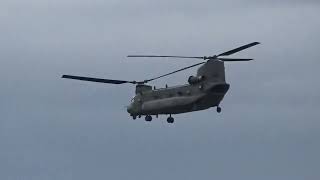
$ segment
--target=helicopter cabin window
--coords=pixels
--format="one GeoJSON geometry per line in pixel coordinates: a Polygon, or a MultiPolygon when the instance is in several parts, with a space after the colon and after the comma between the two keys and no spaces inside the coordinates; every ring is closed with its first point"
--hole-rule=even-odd
{"type": "Polygon", "coordinates": [[[182,96],[184,94],[180,91],[179,91],[176,93],[180,96],[182,96]]]}

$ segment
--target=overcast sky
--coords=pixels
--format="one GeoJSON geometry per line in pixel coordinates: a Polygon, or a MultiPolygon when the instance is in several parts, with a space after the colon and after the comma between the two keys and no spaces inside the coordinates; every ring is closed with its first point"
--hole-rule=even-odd
{"type": "MultiPolygon", "coordinates": [[[[320,2],[313,0],[298,0],[268,1],[242,0],[236,1],[196,0],[121,0],[0,0],[0,180],[40,180],[135,179],[139,180],[194,179],[283,180],[320,179],[320,174],[320,107],[319,62],[320,2]],[[223,112],[217,115],[214,108],[204,111],[173,116],[176,124],[167,124],[165,115],[149,123],[141,119],[133,121],[127,113],[125,107],[133,96],[135,86],[125,85],[119,86],[67,80],[60,78],[62,74],[69,74],[130,80],[140,80],[160,75],[197,62],[193,60],[155,59],[126,59],[127,54],[150,54],[206,56],[222,52],[257,40],[263,44],[237,54],[232,57],[255,58],[254,62],[226,63],[226,78],[231,87],[222,104],[223,112]]],[[[153,83],[157,86],[185,84],[188,76],[195,74],[196,69],[191,69],[153,83]]]]}

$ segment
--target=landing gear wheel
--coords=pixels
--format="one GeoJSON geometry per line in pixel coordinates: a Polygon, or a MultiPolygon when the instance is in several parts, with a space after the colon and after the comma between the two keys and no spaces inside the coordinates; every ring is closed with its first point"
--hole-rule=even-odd
{"type": "Polygon", "coordinates": [[[217,109],[216,109],[218,113],[221,113],[222,110],[221,107],[217,106],[217,109]]]}
{"type": "Polygon", "coordinates": [[[132,116],[133,120],[136,120],[137,116],[132,116]]]}
{"type": "Polygon", "coordinates": [[[170,116],[170,117],[167,118],[167,122],[170,123],[174,123],[174,118],[170,116]]]}
{"type": "Polygon", "coordinates": [[[149,121],[148,122],[152,121],[152,116],[148,115],[145,117],[145,121],[149,121]]]}

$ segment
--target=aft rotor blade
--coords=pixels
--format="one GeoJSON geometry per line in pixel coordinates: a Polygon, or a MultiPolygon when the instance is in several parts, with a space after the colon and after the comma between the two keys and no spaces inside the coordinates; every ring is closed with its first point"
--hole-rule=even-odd
{"type": "Polygon", "coordinates": [[[199,63],[186,67],[183,68],[172,72],[170,73],[165,74],[151,79],[146,80],[143,82],[149,82],[154,80],[159,79],[166,76],[179,72],[193,67],[206,63],[207,62],[203,62],[199,63]]]}
{"type": "Polygon", "coordinates": [[[254,42],[249,44],[248,44],[237,48],[223,53],[218,55],[219,56],[228,56],[243,50],[259,44],[261,43],[257,42],[254,42]]]}
{"type": "Polygon", "coordinates": [[[219,60],[228,62],[229,60],[230,62],[237,61],[250,61],[254,59],[246,59],[232,58],[218,58],[219,60]]]}
{"type": "Polygon", "coordinates": [[[95,78],[87,77],[77,76],[67,75],[63,75],[62,78],[78,80],[85,81],[96,82],[100,83],[117,84],[122,84],[127,83],[136,84],[136,82],[134,81],[129,81],[117,80],[105,79],[95,78]]]}
{"type": "Polygon", "coordinates": [[[155,57],[170,58],[186,58],[199,59],[203,59],[206,57],[202,57],[196,56],[198,57],[188,56],[165,56],[151,55],[129,55],[126,57],[144,57],[142,58],[149,57],[155,57]]]}

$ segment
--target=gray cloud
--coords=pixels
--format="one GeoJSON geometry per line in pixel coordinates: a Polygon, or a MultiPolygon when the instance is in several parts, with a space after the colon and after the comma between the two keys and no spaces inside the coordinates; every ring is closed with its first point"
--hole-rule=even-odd
{"type": "MultiPolygon", "coordinates": [[[[319,5],[317,1],[259,1],[245,0],[236,2],[228,1],[104,1],[67,0],[18,2],[12,1],[1,1],[0,12],[0,100],[0,179],[188,179],[316,179],[320,176],[317,170],[319,147],[319,86],[316,82],[319,75],[318,66],[319,20],[319,5]],[[235,57],[254,57],[256,61],[248,63],[234,63],[226,65],[227,79],[232,86],[223,103],[223,113],[218,115],[212,110],[186,114],[176,116],[177,123],[172,126],[166,125],[164,116],[149,124],[141,121],[131,121],[124,108],[133,94],[134,86],[113,86],[61,80],[61,74],[72,74],[125,79],[142,79],[168,72],[193,63],[195,61],[157,60],[134,60],[124,59],[127,54],[143,53],[189,55],[208,55],[218,53],[252,41],[261,41],[262,45],[240,53],[235,57]]],[[[194,69],[154,82],[157,87],[184,83],[188,75],[196,73],[194,69]]]]}

